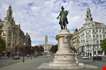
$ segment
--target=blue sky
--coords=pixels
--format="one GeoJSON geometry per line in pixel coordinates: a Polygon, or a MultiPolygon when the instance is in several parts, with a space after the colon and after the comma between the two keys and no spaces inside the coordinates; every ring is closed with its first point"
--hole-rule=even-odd
{"type": "Polygon", "coordinates": [[[32,45],[42,44],[44,43],[44,39],[45,35],[48,35],[49,39],[49,43],[51,44],[55,44],[56,43],[55,36],[59,31],[60,29],[60,25],[59,27],[58,20],[56,18],[60,10],[60,8],[62,5],[69,11],[68,20],[69,20],[68,29],[71,31],[69,32],[73,32],[73,31],[76,27],[79,28],[84,24],[84,19],[86,10],[89,6],[91,8],[92,16],[95,22],[96,21],[101,22],[106,24],[106,0],[0,0],[0,18],[3,19],[4,19],[5,15],[6,15],[6,11],[10,3],[11,7],[12,5],[13,11],[13,15],[16,22],[16,24],[21,24],[21,27],[24,32],[28,32],[30,34],[32,41],[32,45]]]}

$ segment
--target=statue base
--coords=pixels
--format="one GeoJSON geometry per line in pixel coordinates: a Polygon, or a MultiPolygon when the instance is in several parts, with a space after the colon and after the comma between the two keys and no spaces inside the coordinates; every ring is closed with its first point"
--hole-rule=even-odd
{"type": "Polygon", "coordinates": [[[58,40],[58,50],[55,55],[54,59],[52,63],[47,63],[40,66],[39,69],[48,69],[46,70],[51,69],[49,70],[53,69],[57,69],[56,70],[62,69],[67,70],[67,69],[74,70],[85,70],[85,68],[91,68],[88,70],[97,70],[97,67],[95,66],[89,65],[85,65],[77,62],[79,61],[75,59],[75,54],[73,50],[71,49],[71,45],[70,40],[72,36],[72,34],[70,34],[70,32],[68,30],[64,29],[65,30],[61,30],[59,33],[59,34],[56,35],[56,39],[58,40]]]}

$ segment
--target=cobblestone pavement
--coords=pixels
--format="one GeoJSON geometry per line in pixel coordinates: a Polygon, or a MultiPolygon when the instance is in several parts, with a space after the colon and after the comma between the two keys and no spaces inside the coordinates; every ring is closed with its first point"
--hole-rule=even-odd
{"type": "MultiPolygon", "coordinates": [[[[31,59],[27,60],[23,63],[24,62],[20,62],[15,64],[10,65],[0,68],[0,70],[38,70],[38,68],[41,64],[51,62],[53,58],[54,57],[46,56],[38,56],[40,57],[32,58],[32,61],[31,59]]],[[[100,68],[97,70],[101,70],[102,65],[106,65],[106,61],[97,61],[93,62],[95,61],[85,60],[79,60],[80,62],[84,62],[86,64],[90,64],[98,66],[100,68]]],[[[48,70],[46,69],[41,69],[44,70],[48,70]]],[[[84,69],[82,70],[86,70],[88,69],[84,69]]],[[[50,70],[50,69],[49,68],[49,70],[50,70]]]]}

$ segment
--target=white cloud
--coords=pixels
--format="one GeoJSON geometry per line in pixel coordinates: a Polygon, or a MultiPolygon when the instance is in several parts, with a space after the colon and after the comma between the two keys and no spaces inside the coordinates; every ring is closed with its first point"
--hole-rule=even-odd
{"type": "Polygon", "coordinates": [[[58,24],[58,20],[56,18],[60,10],[60,8],[62,5],[66,8],[65,9],[69,11],[68,19],[69,21],[68,28],[71,30],[75,29],[77,27],[81,27],[84,22],[84,18],[86,9],[88,7],[90,7],[92,12],[92,16],[94,17],[94,20],[96,20],[106,24],[106,19],[105,21],[106,15],[106,4],[105,0],[100,0],[102,1],[98,0],[9,0],[11,1],[7,0],[0,0],[0,17],[3,18],[6,14],[6,9],[7,9],[9,4],[13,5],[12,6],[15,19],[15,21],[19,24],[21,24],[21,26],[24,31],[25,32],[29,32],[31,36],[33,45],[36,44],[41,44],[43,43],[43,39],[45,35],[48,35],[49,37],[49,43],[54,43],[56,42],[55,37],[55,36],[58,32],[60,29],[60,25],[58,24]]]}

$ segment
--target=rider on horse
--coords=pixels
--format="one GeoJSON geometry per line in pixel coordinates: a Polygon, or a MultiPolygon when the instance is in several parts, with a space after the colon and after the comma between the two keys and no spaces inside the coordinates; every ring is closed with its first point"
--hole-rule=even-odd
{"type": "Polygon", "coordinates": [[[64,11],[64,7],[62,5],[61,10],[61,11],[58,17],[56,18],[59,19],[60,17],[59,25],[60,23],[61,29],[66,29],[66,27],[67,29],[66,24],[68,24],[67,15],[68,15],[68,11],[66,11],[68,10],[64,11]]]}

